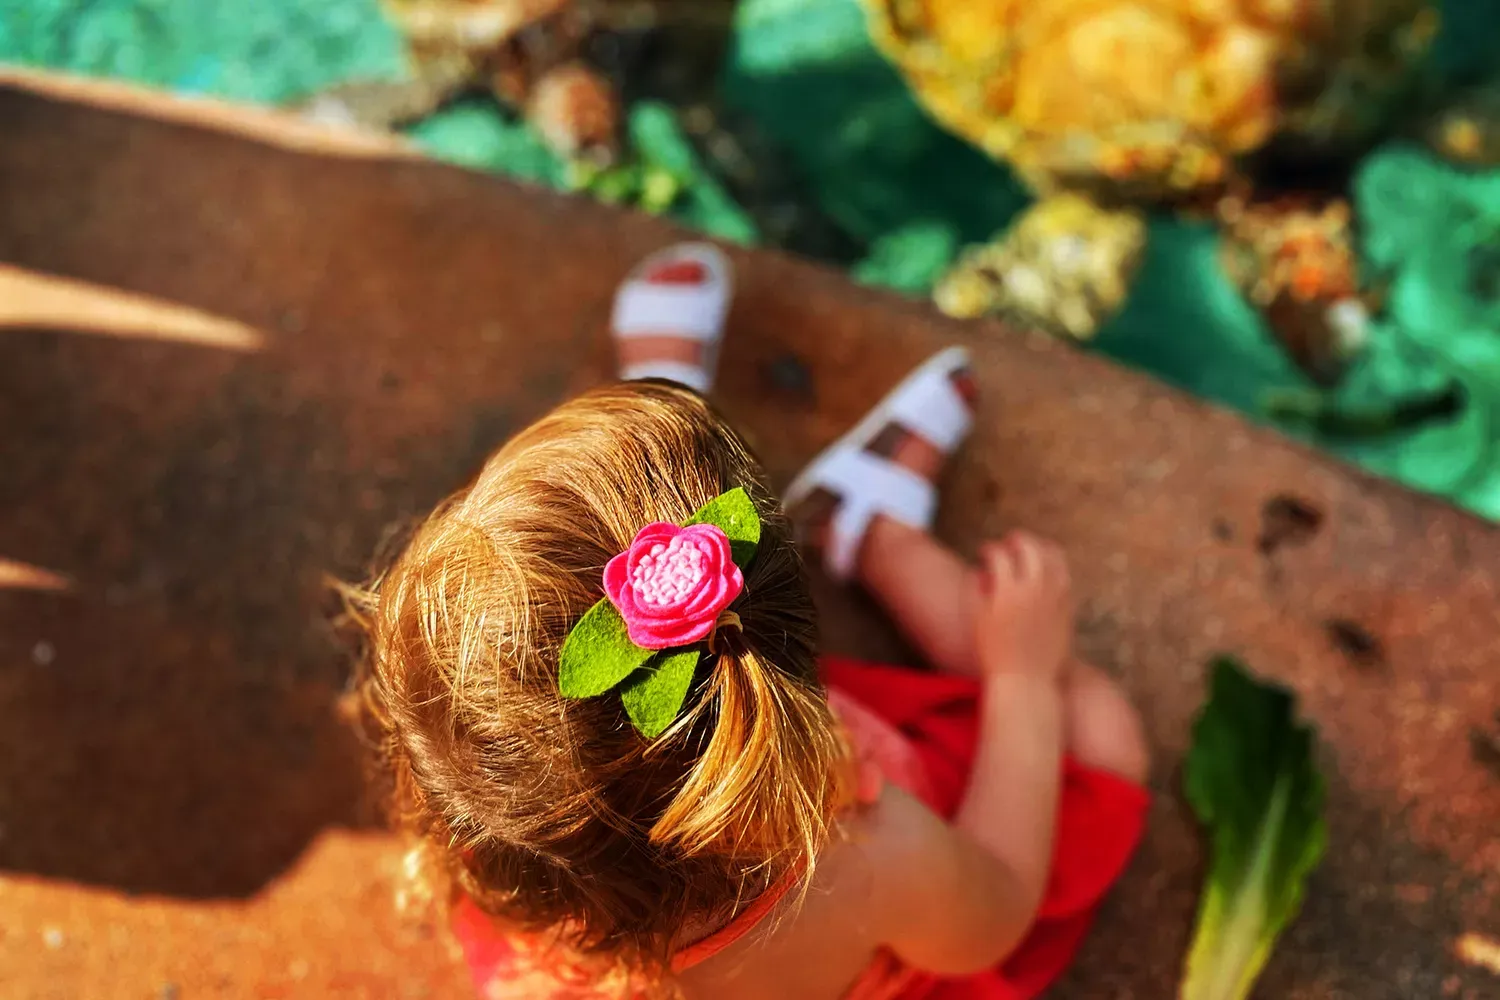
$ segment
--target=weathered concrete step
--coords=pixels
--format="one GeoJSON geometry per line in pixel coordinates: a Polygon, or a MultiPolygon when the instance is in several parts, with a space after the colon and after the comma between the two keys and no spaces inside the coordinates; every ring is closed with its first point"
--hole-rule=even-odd
{"type": "MultiPolygon", "coordinates": [[[[325,573],[356,575],[391,523],[416,515],[456,486],[509,431],[609,372],[605,322],[614,285],[639,255],[680,235],[665,224],[405,157],[323,157],[204,127],[35,95],[15,86],[0,90],[0,263],[179,304],[257,332],[261,347],[238,350],[15,327],[0,332],[0,556],[68,575],[70,594],[0,593],[0,869],[0,969],[23,971],[19,995],[88,995],[102,968],[130,995],[149,995],[166,968],[127,961],[130,934],[170,939],[185,985],[198,948],[216,949],[232,980],[209,995],[322,995],[343,981],[375,995],[436,995],[454,981],[449,956],[413,957],[376,982],[367,951],[402,939],[380,880],[350,886],[347,857],[363,843],[340,834],[244,909],[192,900],[253,894],[287,871],[324,827],[364,827],[356,749],[328,712],[346,668],[328,627],[325,573]],[[364,928],[321,937],[305,912],[322,898],[331,914],[358,908],[364,928]],[[73,884],[181,898],[136,907],[73,884]],[[76,943],[49,952],[38,944],[51,923],[76,943]],[[275,966],[305,953],[302,980],[275,966]]],[[[1176,796],[1177,768],[1209,655],[1227,650],[1296,687],[1325,734],[1333,845],[1299,922],[1278,948],[1261,995],[1288,998],[1494,996],[1500,981],[1455,957],[1464,932],[1500,934],[1499,531],[1438,503],[1363,476],[1100,359],[995,325],[954,325],[922,306],[854,287],[834,272],[769,253],[737,253],[740,288],[722,367],[721,406],[750,432],[781,482],[923,355],[956,340],[975,348],[984,399],[980,428],[945,493],[941,534],[964,549],[1012,524],[1028,524],[1065,542],[1083,596],[1083,648],[1127,681],[1150,721],[1161,793],[1149,840],[1061,996],[1158,998],[1172,994],[1200,879],[1198,841],[1176,796]]],[[[829,647],[874,655],[901,655],[858,598],[823,587],[829,647]]]]}

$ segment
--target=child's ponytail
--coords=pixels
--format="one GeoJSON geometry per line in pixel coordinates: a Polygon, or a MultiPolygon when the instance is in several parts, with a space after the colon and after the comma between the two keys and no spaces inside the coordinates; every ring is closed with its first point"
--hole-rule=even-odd
{"type": "Polygon", "coordinates": [[[788,673],[733,635],[717,658],[700,711],[714,713],[711,735],[677,795],[650,831],[652,841],[675,846],[685,854],[720,852],[743,857],[758,857],[769,863],[784,856],[796,865],[808,865],[824,841],[842,770],[843,753],[821,691],[807,680],[788,673]]]}

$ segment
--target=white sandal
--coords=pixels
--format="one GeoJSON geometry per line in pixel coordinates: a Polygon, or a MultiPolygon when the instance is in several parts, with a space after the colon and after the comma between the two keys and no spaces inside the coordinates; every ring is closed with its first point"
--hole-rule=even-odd
{"type": "Polygon", "coordinates": [[[710,243],[682,243],[652,254],[635,267],[616,295],[611,323],[620,363],[620,377],[625,380],[660,378],[672,380],[704,394],[711,388],[716,374],[725,321],[732,296],[732,266],[724,253],[710,243]]]}
{"type": "Polygon", "coordinates": [[[961,391],[958,377],[967,377],[969,358],[965,349],[956,347],[939,352],[914,370],[854,427],[811,461],[784,492],[784,507],[791,512],[821,492],[837,500],[822,548],[827,571],[836,579],[847,580],[855,570],[860,544],[874,516],[883,514],[899,522],[923,529],[931,527],[936,507],[936,489],[931,479],[869,449],[886,428],[896,426],[947,457],[963,442],[972,426],[972,401],[961,391]]]}

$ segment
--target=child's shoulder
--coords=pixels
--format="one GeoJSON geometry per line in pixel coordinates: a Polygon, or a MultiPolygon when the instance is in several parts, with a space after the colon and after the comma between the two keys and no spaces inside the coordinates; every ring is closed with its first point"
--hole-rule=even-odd
{"type": "Polygon", "coordinates": [[[681,974],[680,983],[687,999],[738,1000],[774,996],[788,1000],[836,1000],[847,995],[850,985],[862,977],[896,930],[891,890],[892,865],[900,862],[900,806],[892,808],[887,799],[900,791],[888,788],[879,791],[874,801],[846,811],[840,817],[840,833],[821,855],[810,882],[792,888],[756,928],[711,958],[681,974]]]}
{"type": "Polygon", "coordinates": [[[901,786],[887,782],[873,801],[847,812],[841,819],[841,834],[820,858],[811,883],[790,892],[764,924],[732,946],[682,975],[681,982],[688,1000],[710,997],[720,1000],[773,996],[794,1000],[834,1000],[847,996],[853,983],[888,987],[917,968],[950,973],[955,964],[983,968],[968,957],[971,950],[988,963],[998,959],[990,950],[971,946],[976,934],[998,939],[988,907],[972,905],[987,893],[1001,893],[1007,888],[993,879],[982,859],[965,849],[968,841],[901,786]]]}

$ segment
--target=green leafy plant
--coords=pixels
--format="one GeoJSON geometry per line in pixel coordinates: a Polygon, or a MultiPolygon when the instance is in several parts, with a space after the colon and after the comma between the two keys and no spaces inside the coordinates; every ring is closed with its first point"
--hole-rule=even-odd
{"type": "Polygon", "coordinates": [[[636,207],[651,214],[661,214],[673,207],[690,181],[649,163],[633,160],[607,167],[600,167],[586,161],[573,162],[566,165],[564,184],[570,190],[586,192],[599,201],[636,207]]]}
{"type": "Polygon", "coordinates": [[[1326,851],[1325,786],[1314,759],[1315,739],[1312,729],[1295,721],[1295,696],[1286,689],[1256,680],[1236,661],[1224,657],[1213,664],[1210,698],[1194,726],[1194,740],[1185,765],[1185,790],[1189,803],[1212,839],[1211,862],[1180,995],[1181,1000],[1245,1000],[1262,969],[1278,936],[1300,909],[1306,879],[1326,851]]]}
{"type": "Polygon", "coordinates": [[[745,245],[757,244],[760,235],[747,212],[738,205],[696,152],[671,108],[657,101],[639,101],[628,109],[621,161],[602,167],[585,160],[568,161],[559,157],[527,122],[502,110],[489,98],[471,97],[455,103],[406,129],[411,138],[436,158],[472,169],[496,173],[586,195],[599,201],[663,215],[722,240],[745,245]]]}

